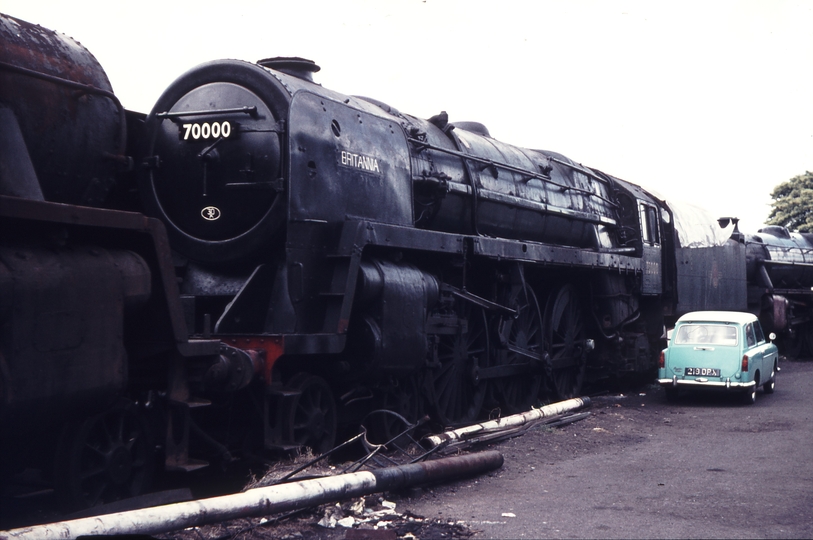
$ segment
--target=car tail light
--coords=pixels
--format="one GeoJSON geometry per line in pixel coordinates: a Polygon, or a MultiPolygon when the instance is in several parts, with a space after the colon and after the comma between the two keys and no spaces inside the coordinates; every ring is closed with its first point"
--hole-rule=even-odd
{"type": "Polygon", "coordinates": [[[659,356],[658,367],[662,369],[665,368],[665,352],[661,351],[659,356]]]}
{"type": "Polygon", "coordinates": [[[749,359],[747,355],[743,355],[742,360],[741,367],[741,371],[743,372],[747,372],[748,370],[749,363],[749,359]]]}

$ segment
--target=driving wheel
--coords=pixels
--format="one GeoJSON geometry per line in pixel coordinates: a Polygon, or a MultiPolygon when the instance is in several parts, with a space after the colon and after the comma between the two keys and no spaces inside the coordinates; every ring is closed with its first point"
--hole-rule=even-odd
{"type": "Polygon", "coordinates": [[[286,386],[286,390],[292,391],[293,395],[286,403],[283,419],[285,423],[283,427],[287,440],[297,445],[310,448],[317,455],[322,454],[333,448],[335,444],[337,425],[337,412],[334,397],[327,383],[323,378],[305,373],[300,373],[292,378],[286,386]]]}
{"type": "Polygon", "coordinates": [[[576,396],[581,392],[586,366],[584,351],[585,341],[584,324],[580,300],[575,286],[568,284],[551,294],[547,303],[544,322],[551,367],[551,389],[556,396],[562,399],[568,399],[576,396]]]}
{"type": "Polygon", "coordinates": [[[778,345],[782,354],[789,358],[795,359],[800,357],[808,339],[803,335],[802,326],[800,326],[791,333],[786,334],[780,338],[778,345]]]}
{"type": "Polygon", "coordinates": [[[527,287],[517,287],[508,305],[517,311],[516,317],[505,317],[500,319],[500,327],[498,331],[505,341],[505,349],[494,356],[494,362],[500,366],[514,366],[518,371],[496,379],[493,383],[496,396],[503,413],[513,414],[529,410],[539,397],[543,374],[540,355],[544,352],[544,333],[539,305],[534,291],[527,287]]]}
{"type": "Polygon", "coordinates": [[[395,378],[387,384],[376,389],[375,410],[367,415],[364,423],[369,429],[368,439],[372,442],[378,444],[386,443],[404,431],[410,424],[415,424],[422,414],[421,402],[422,398],[416,376],[407,376],[395,378]]]}
{"type": "Polygon", "coordinates": [[[107,411],[67,425],[64,430],[57,448],[55,479],[55,487],[59,499],[65,509],[72,510],[87,508],[139,495],[146,491],[150,483],[154,467],[154,446],[146,421],[132,402],[123,400],[107,411]]]}
{"type": "Polygon", "coordinates": [[[428,400],[432,408],[436,420],[445,426],[459,425],[473,422],[478,417],[486,395],[487,386],[477,375],[478,370],[488,366],[489,358],[489,339],[484,309],[461,303],[461,307],[458,311],[460,318],[465,320],[467,324],[458,326],[457,331],[451,334],[441,334],[438,339],[436,360],[428,372],[427,381],[428,400]]]}

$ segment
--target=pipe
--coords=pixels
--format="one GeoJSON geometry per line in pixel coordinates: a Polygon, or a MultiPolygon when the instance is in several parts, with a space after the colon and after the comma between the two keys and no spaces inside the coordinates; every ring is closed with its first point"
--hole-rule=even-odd
{"type": "Polygon", "coordinates": [[[286,512],[355,497],[427,483],[451,480],[462,476],[479,474],[501,467],[504,458],[497,450],[445,458],[419,463],[321,478],[249,490],[241,493],[187,502],[22,528],[0,532],[0,540],[29,539],[74,538],[85,535],[158,534],[201,525],[240,518],[286,512]]]}
{"type": "Polygon", "coordinates": [[[467,439],[488,432],[517,427],[547,417],[558,415],[590,405],[590,399],[586,397],[568,399],[567,400],[547,405],[540,408],[498,419],[456,429],[439,434],[425,437],[422,441],[422,445],[429,448],[433,448],[437,446],[467,439]]]}

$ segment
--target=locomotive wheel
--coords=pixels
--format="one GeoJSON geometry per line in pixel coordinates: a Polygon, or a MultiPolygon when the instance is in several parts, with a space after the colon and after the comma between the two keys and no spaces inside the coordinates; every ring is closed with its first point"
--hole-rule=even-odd
{"type": "Polygon", "coordinates": [[[144,418],[131,401],[123,400],[118,404],[105,412],[66,426],[58,444],[55,475],[55,486],[59,500],[66,510],[79,510],[139,495],[146,491],[151,481],[154,467],[154,446],[148,426],[144,418]]]}
{"type": "Polygon", "coordinates": [[[807,323],[802,327],[803,339],[803,345],[797,356],[801,356],[808,357],[809,355],[813,355],[813,323],[807,323]]]}
{"type": "MultiPolygon", "coordinates": [[[[377,410],[394,411],[410,424],[414,424],[422,414],[421,397],[415,376],[395,379],[392,383],[379,390],[375,400],[377,410]]],[[[407,424],[396,416],[383,412],[373,412],[367,416],[366,424],[370,431],[369,440],[380,445],[391,440],[407,428],[407,424]]]]}
{"type": "Polygon", "coordinates": [[[518,365],[532,363],[532,371],[495,379],[493,383],[496,396],[503,413],[512,414],[529,410],[539,396],[543,375],[540,363],[543,348],[544,332],[539,305],[535,293],[529,288],[523,287],[517,289],[508,305],[519,312],[515,318],[502,319],[501,333],[505,338],[507,349],[503,354],[496,355],[495,360],[499,365],[518,365]],[[527,353],[531,353],[536,357],[531,359],[527,353]]]}
{"type": "Polygon", "coordinates": [[[478,369],[489,366],[489,339],[485,313],[483,309],[465,305],[462,310],[468,321],[467,332],[458,331],[454,334],[440,336],[437,353],[437,365],[429,370],[427,380],[428,399],[436,420],[445,426],[459,425],[473,422],[479,416],[487,391],[487,384],[476,376],[478,369]]]}
{"type": "Polygon", "coordinates": [[[317,455],[322,454],[334,448],[337,429],[337,410],[333,395],[327,383],[323,378],[305,373],[300,373],[292,378],[286,386],[286,390],[299,392],[287,402],[283,417],[285,423],[283,427],[286,439],[294,444],[304,447],[308,447],[317,455]]]}
{"type": "Polygon", "coordinates": [[[779,348],[782,354],[789,358],[795,359],[801,356],[806,340],[802,335],[801,331],[798,329],[791,334],[787,334],[783,336],[779,344],[779,348]]]}
{"type": "Polygon", "coordinates": [[[545,313],[545,329],[551,364],[551,389],[560,399],[568,399],[576,396],[581,392],[586,366],[583,356],[583,349],[585,337],[581,306],[576,288],[569,284],[551,294],[548,300],[545,313]]]}

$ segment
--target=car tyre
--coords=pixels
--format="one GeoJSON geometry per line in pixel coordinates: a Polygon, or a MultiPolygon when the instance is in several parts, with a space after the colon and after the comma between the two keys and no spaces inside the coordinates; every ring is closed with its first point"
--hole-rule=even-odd
{"type": "Polygon", "coordinates": [[[747,405],[751,405],[755,403],[756,399],[756,385],[749,390],[748,390],[742,394],[742,402],[747,405]]]}
{"type": "Polygon", "coordinates": [[[772,394],[775,390],[776,374],[776,370],[775,367],[772,371],[770,379],[765,383],[763,387],[764,393],[768,394],[772,394]]]}

